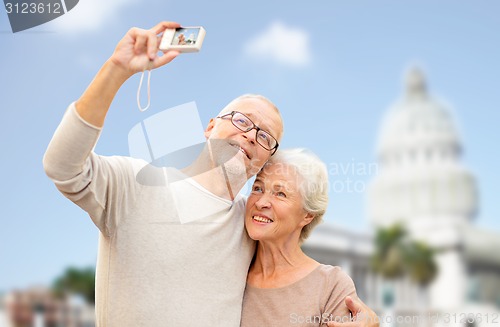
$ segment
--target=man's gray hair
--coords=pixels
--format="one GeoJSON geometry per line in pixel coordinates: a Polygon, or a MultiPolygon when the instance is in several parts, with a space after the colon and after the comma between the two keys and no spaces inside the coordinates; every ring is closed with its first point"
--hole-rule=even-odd
{"type": "MultiPolygon", "coordinates": [[[[219,112],[218,116],[229,113],[231,111],[230,108],[233,104],[239,101],[247,99],[257,99],[262,101],[268,104],[273,108],[280,118],[281,124],[283,127],[283,120],[280,111],[276,105],[270,100],[266,97],[262,95],[256,94],[252,94],[248,93],[250,94],[244,94],[237,97],[231,101],[219,112]]],[[[282,130],[280,135],[276,136],[278,140],[282,138],[283,134],[283,130],[282,130]]]]}

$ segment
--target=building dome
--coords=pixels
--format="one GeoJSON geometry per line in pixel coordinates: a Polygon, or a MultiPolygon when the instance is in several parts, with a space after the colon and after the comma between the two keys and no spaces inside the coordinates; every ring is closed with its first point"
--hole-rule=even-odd
{"type": "Polygon", "coordinates": [[[373,224],[385,226],[397,222],[407,222],[413,225],[420,221],[432,222],[436,220],[462,223],[466,222],[475,215],[477,205],[475,181],[473,175],[460,163],[461,147],[460,137],[451,114],[447,108],[428,94],[424,74],[418,69],[412,68],[406,76],[404,96],[396,104],[389,109],[381,126],[376,152],[379,166],[378,174],[371,183],[369,191],[369,214],[373,224]]]}
{"type": "Polygon", "coordinates": [[[459,156],[461,148],[460,138],[449,110],[440,103],[429,96],[425,79],[423,74],[418,68],[412,68],[406,76],[405,94],[388,112],[382,125],[377,151],[378,160],[382,163],[396,161],[408,155],[411,157],[423,151],[426,156],[439,155],[459,156]]]}

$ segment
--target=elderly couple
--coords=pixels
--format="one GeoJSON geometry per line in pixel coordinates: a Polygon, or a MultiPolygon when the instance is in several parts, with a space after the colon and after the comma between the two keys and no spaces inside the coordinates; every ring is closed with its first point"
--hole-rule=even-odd
{"type": "Polygon", "coordinates": [[[118,44],[114,52],[79,99],[70,105],[52,139],[44,157],[44,170],[64,195],[87,212],[99,230],[99,246],[96,273],[96,312],[97,326],[260,326],[377,326],[374,313],[357,298],[353,282],[340,268],[321,264],[304,254],[299,246],[323,217],[328,201],[328,179],[326,167],[316,156],[304,150],[276,150],[283,131],[282,120],[278,109],[263,96],[247,95],[235,99],[210,121],[205,131],[207,142],[199,157],[190,165],[183,169],[149,167],[157,183],[139,183],[136,176],[148,163],[128,157],[96,155],[93,151],[113,98],[123,83],[136,72],[143,71],[151,61],[154,69],[165,65],[180,53],[171,50],[158,57],[158,36],[167,28],[179,27],[177,23],[163,22],[149,30],[132,28],[118,44]],[[257,176],[247,199],[237,195],[248,179],[257,176]]]}

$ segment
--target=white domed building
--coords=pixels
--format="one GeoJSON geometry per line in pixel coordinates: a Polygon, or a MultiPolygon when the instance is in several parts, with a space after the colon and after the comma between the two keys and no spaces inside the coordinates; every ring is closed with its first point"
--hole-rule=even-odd
{"type": "MultiPolygon", "coordinates": [[[[472,222],[478,210],[478,195],[474,175],[460,163],[463,148],[458,131],[450,110],[429,94],[424,76],[419,69],[411,69],[406,77],[404,95],[388,111],[382,123],[376,152],[379,169],[370,186],[368,193],[368,212],[372,228],[387,227],[399,223],[404,226],[412,238],[426,243],[436,251],[435,258],[438,268],[437,277],[423,290],[406,278],[401,279],[393,283],[394,306],[393,311],[395,316],[438,315],[441,322],[432,324],[486,326],[500,323],[500,235],[475,228],[472,222]],[[468,318],[471,313],[475,318],[468,318]]],[[[385,312],[383,297],[387,283],[379,276],[370,271],[369,258],[373,250],[373,234],[361,234],[342,230],[324,223],[315,231],[304,245],[305,251],[322,262],[343,266],[353,278],[361,298],[379,313],[385,312]]],[[[391,325],[429,325],[428,323],[403,320],[391,325]]]]}

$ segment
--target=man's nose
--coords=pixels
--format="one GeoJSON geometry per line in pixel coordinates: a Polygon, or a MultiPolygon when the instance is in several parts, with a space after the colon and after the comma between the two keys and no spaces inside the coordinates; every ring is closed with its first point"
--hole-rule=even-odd
{"type": "Polygon", "coordinates": [[[256,133],[257,135],[255,128],[243,133],[243,137],[253,144],[257,143],[256,142],[256,133]]]}

